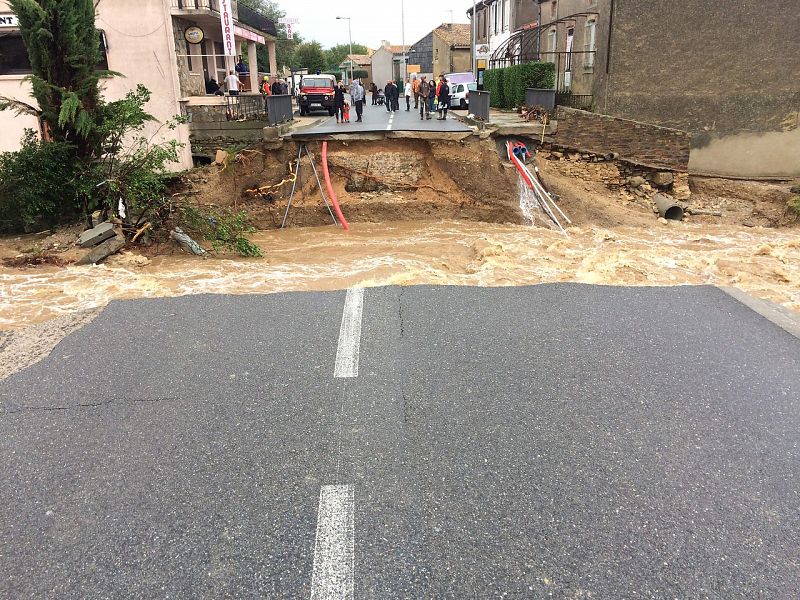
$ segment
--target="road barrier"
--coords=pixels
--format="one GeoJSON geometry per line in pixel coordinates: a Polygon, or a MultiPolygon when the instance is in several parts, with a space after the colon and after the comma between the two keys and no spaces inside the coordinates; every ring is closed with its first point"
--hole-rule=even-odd
{"type": "Polygon", "coordinates": [[[267,107],[267,115],[269,124],[273,126],[284,122],[293,120],[293,108],[291,95],[272,95],[266,97],[267,107]]]}
{"type": "Polygon", "coordinates": [[[556,89],[525,88],[525,105],[529,107],[540,106],[551,112],[555,107],[556,95],[556,89]]]}
{"type": "Polygon", "coordinates": [[[479,119],[486,123],[489,123],[490,95],[489,91],[479,90],[469,90],[469,112],[479,119]]]}

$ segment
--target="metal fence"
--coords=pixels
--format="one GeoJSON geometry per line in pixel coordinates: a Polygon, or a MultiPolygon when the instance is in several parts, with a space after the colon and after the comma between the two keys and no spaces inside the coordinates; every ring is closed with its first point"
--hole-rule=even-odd
{"type": "Polygon", "coordinates": [[[267,113],[268,121],[271,126],[293,120],[293,107],[291,95],[272,95],[266,97],[267,105],[267,113]]]}
{"type": "Polygon", "coordinates": [[[267,120],[267,107],[264,96],[244,95],[238,96],[226,96],[226,109],[225,116],[227,121],[258,120],[267,120]]]}
{"type": "Polygon", "coordinates": [[[566,106],[573,108],[587,111],[591,111],[593,107],[593,95],[589,94],[574,94],[567,92],[557,93],[555,97],[555,105],[566,106]]]}

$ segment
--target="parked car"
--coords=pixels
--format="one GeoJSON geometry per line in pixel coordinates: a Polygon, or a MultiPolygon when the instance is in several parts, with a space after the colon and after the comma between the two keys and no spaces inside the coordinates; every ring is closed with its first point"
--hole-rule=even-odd
{"type": "Polygon", "coordinates": [[[453,108],[467,109],[469,104],[469,92],[472,90],[477,90],[477,82],[471,82],[469,83],[458,83],[451,86],[451,99],[450,106],[453,108]]]}
{"type": "Polygon", "coordinates": [[[464,83],[468,83],[475,82],[475,78],[472,72],[458,72],[454,73],[446,73],[445,76],[451,88],[457,84],[464,83]]]}
{"type": "Polygon", "coordinates": [[[336,81],[334,76],[322,74],[305,76],[301,79],[298,100],[301,115],[305,115],[309,114],[311,108],[316,106],[327,110],[329,115],[333,116],[334,112],[333,104],[334,100],[334,88],[336,81]]]}

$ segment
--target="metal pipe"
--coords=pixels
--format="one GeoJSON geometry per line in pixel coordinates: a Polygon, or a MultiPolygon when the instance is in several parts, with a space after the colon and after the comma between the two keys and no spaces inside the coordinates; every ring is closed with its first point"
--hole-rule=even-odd
{"type": "Polygon", "coordinates": [[[662,194],[656,194],[653,199],[660,216],[668,220],[682,221],[684,214],[684,209],[671,198],[662,194]]]}

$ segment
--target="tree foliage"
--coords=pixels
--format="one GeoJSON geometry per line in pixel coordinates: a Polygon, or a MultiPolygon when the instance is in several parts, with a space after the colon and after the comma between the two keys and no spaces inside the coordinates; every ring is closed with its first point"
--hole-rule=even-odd
{"type": "MultiPolygon", "coordinates": [[[[350,45],[349,44],[338,44],[324,51],[325,55],[326,67],[329,71],[336,72],[341,71],[340,66],[350,52],[350,45]]],[[[352,46],[352,54],[359,54],[364,55],[368,53],[368,48],[361,44],[354,43],[352,46]]]]}
{"type": "Polygon", "coordinates": [[[87,157],[93,154],[97,141],[97,124],[99,120],[100,102],[98,82],[103,73],[96,69],[100,60],[99,35],[95,27],[95,13],[93,0],[10,0],[10,7],[18,17],[21,35],[28,51],[32,72],[29,78],[35,98],[41,111],[41,117],[53,139],[73,145],[79,157],[87,157]]]}
{"type": "MultiPolygon", "coordinates": [[[[273,0],[240,0],[240,4],[244,5],[264,15],[275,23],[277,32],[276,51],[276,60],[278,68],[291,66],[293,54],[297,46],[303,42],[303,38],[295,32],[292,40],[287,39],[286,25],[278,23],[279,19],[286,16],[286,12],[273,0]]],[[[262,71],[267,71],[269,60],[267,48],[263,46],[258,46],[258,61],[262,71]]]]}
{"type": "Polygon", "coordinates": [[[324,53],[320,44],[315,41],[301,43],[296,48],[292,60],[291,67],[297,69],[307,68],[310,74],[318,71],[324,71],[326,68],[326,62],[324,53]]]}

